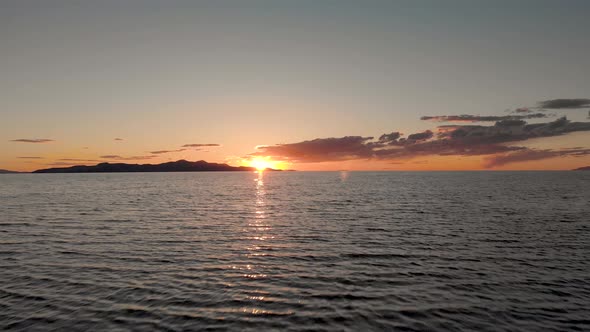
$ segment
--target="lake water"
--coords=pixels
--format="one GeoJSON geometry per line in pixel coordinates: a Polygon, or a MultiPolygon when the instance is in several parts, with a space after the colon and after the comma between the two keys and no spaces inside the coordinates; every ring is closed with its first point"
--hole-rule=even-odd
{"type": "Polygon", "coordinates": [[[284,330],[517,331],[590,331],[590,172],[334,172],[63,174],[0,175],[0,329],[36,331],[57,330],[77,331],[98,330],[284,330]]]}

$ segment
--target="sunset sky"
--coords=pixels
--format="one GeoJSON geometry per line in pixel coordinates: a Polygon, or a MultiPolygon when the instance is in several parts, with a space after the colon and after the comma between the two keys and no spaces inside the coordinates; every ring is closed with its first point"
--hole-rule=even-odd
{"type": "Polygon", "coordinates": [[[590,1],[513,1],[367,1],[321,0],[273,1],[24,1],[0,1],[0,168],[21,171],[101,162],[158,163],[182,159],[250,165],[253,158],[266,158],[282,168],[321,170],[569,169],[590,165],[590,1]]]}

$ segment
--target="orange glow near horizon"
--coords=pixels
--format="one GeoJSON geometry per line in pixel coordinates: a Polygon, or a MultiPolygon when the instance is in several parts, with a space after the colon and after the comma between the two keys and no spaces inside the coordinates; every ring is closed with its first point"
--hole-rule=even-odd
{"type": "Polygon", "coordinates": [[[262,171],[269,168],[274,169],[284,169],[284,163],[279,161],[274,161],[272,160],[268,157],[256,157],[251,159],[246,161],[246,162],[248,166],[256,168],[258,171],[262,171]]]}
{"type": "MultiPolygon", "coordinates": [[[[209,162],[224,162],[231,165],[252,167],[259,171],[263,171],[268,168],[285,170],[290,169],[301,171],[337,171],[341,170],[358,171],[434,171],[438,170],[451,171],[476,170],[569,170],[590,165],[590,156],[548,158],[540,161],[536,160],[507,164],[488,169],[484,165],[485,156],[458,157],[454,156],[432,156],[403,160],[357,160],[331,161],[310,163],[277,161],[268,156],[258,156],[250,158],[243,158],[235,157],[231,159],[220,160],[213,158],[205,160],[209,162]]],[[[28,172],[40,169],[55,167],[68,167],[76,165],[95,165],[101,162],[117,162],[116,160],[102,159],[94,154],[87,153],[79,154],[73,153],[44,154],[34,159],[19,159],[15,158],[1,163],[0,169],[6,169],[15,171],[28,172]]],[[[165,155],[142,161],[120,161],[127,163],[150,163],[155,164],[179,159],[196,160],[206,158],[190,155],[165,155]]],[[[132,152],[125,155],[133,155],[132,152]]]]}

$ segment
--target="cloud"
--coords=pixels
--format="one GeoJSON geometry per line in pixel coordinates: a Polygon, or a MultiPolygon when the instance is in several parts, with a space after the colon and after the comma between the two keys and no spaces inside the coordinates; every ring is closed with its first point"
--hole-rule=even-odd
{"type": "Polygon", "coordinates": [[[467,125],[461,126],[440,126],[439,138],[449,138],[458,140],[485,143],[515,142],[535,138],[556,136],[578,131],[590,131],[590,122],[570,122],[565,116],[554,121],[546,123],[528,124],[523,121],[500,121],[492,126],[467,125]]]}
{"type": "Polygon", "coordinates": [[[370,158],[373,156],[373,149],[371,145],[365,144],[374,137],[350,136],[338,138],[321,138],[297,143],[285,144],[281,144],[270,146],[258,146],[257,151],[250,156],[269,156],[278,159],[285,159],[298,162],[312,162],[333,161],[370,158]]]}
{"type": "Polygon", "coordinates": [[[381,143],[388,144],[392,144],[397,143],[398,139],[403,135],[399,132],[391,132],[393,133],[385,134],[381,135],[379,138],[379,142],[381,143]]]}
{"type": "Polygon", "coordinates": [[[582,98],[578,98],[576,99],[556,99],[541,101],[538,104],[539,108],[552,109],[577,109],[581,108],[590,107],[590,99],[582,98]]]}
{"type": "Polygon", "coordinates": [[[19,157],[16,158],[20,159],[43,159],[43,157],[31,156],[23,156],[19,157]]]}
{"type": "Polygon", "coordinates": [[[435,140],[405,145],[403,149],[393,150],[384,149],[376,151],[376,155],[381,158],[404,157],[411,157],[429,155],[461,155],[465,156],[486,155],[510,152],[521,151],[525,149],[524,147],[509,145],[535,138],[552,137],[580,131],[590,131],[590,122],[572,122],[563,117],[549,123],[528,124],[522,120],[509,120],[499,121],[492,126],[466,125],[442,126],[435,140]]]}
{"type": "Polygon", "coordinates": [[[380,136],[377,142],[371,142],[367,144],[374,147],[379,148],[385,146],[399,146],[416,143],[416,142],[421,141],[427,140],[433,137],[434,133],[430,130],[426,130],[426,131],[418,133],[411,134],[406,138],[401,137],[403,134],[399,132],[393,132],[388,134],[384,134],[380,136]]]}
{"type": "Polygon", "coordinates": [[[210,144],[186,144],[181,147],[186,147],[219,147],[222,145],[218,144],[214,144],[208,143],[210,144]]]}
{"type": "Polygon", "coordinates": [[[507,146],[499,144],[478,144],[480,143],[453,139],[439,139],[430,141],[413,144],[408,144],[396,149],[379,149],[374,151],[375,158],[383,160],[400,159],[409,159],[417,157],[431,156],[435,155],[444,156],[476,156],[502,153],[524,149],[523,147],[515,146],[507,146]]]}
{"type": "Polygon", "coordinates": [[[85,159],[67,158],[61,158],[63,159],[58,159],[58,161],[69,162],[97,162],[101,160],[89,159],[85,159]]]}
{"type": "Polygon", "coordinates": [[[71,162],[65,162],[57,161],[59,162],[50,163],[45,165],[52,166],[79,166],[80,164],[81,163],[71,162]]]}
{"type": "Polygon", "coordinates": [[[187,150],[185,149],[179,149],[175,150],[164,150],[152,151],[149,153],[154,154],[163,154],[177,152],[181,152],[187,150]]]}
{"type": "Polygon", "coordinates": [[[433,137],[433,132],[429,130],[426,130],[426,131],[419,133],[412,134],[408,136],[407,140],[410,141],[421,141],[429,139],[433,137]]]}
{"type": "Polygon", "coordinates": [[[416,161],[411,162],[405,161],[395,161],[389,162],[389,164],[396,165],[414,164],[427,164],[429,163],[428,160],[418,160],[416,161]]]}
{"type": "Polygon", "coordinates": [[[45,143],[54,142],[54,140],[50,139],[15,139],[11,141],[13,142],[30,143],[45,143]]]}
{"type": "MultiPolygon", "coordinates": [[[[531,119],[546,118],[549,116],[544,113],[532,113],[534,114],[518,115],[492,116],[468,115],[460,115],[428,116],[424,116],[419,119],[423,120],[433,121],[440,122],[492,122],[508,120],[518,120],[531,119]]],[[[522,113],[528,112],[528,109],[525,110],[521,108],[516,111],[522,113]]]]}
{"type": "Polygon", "coordinates": [[[500,127],[507,127],[522,126],[526,125],[526,121],[522,120],[504,120],[496,122],[495,126],[500,127]]]}
{"type": "Polygon", "coordinates": [[[574,148],[576,149],[566,149],[556,150],[546,149],[542,150],[530,149],[526,149],[506,154],[492,156],[485,159],[484,167],[489,168],[506,165],[507,164],[520,162],[540,160],[558,157],[571,156],[583,156],[590,155],[590,149],[574,148]]]}
{"type": "Polygon", "coordinates": [[[121,138],[114,138],[115,141],[123,141],[123,139],[121,138]]]}
{"type": "Polygon", "coordinates": [[[66,158],[60,158],[62,159],[57,159],[55,162],[46,164],[46,165],[51,166],[75,166],[91,164],[96,164],[103,161],[99,160],[93,159],[88,159],[66,158]]]}
{"type": "Polygon", "coordinates": [[[118,155],[104,155],[99,157],[103,159],[108,159],[122,161],[128,161],[141,160],[145,160],[150,159],[156,157],[152,155],[146,156],[135,156],[125,157],[118,155]]]}
{"type": "MultiPolygon", "coordinates": [[[[509,119],[500,121],[491,126],[473,125],[449,125],[439,126],[436,134],[430,130],[418,133],[410,134],[405,138],[397,131],[381,135],[376,141],[372,137],[354,136],[348,136],[337,138],[321,138],[295,143],[266,146],[258,146],[256,150],[250,157],[257,156],[268,156],[275,159],[304,163],[311,162],[337,161],[359,159],[394,160],[401,160],[434,155],[445,156],[480,156],[519,153],[523,155],[527,148],[513,144],[531,139],[563,135],[571,132],[590,131],[590,122],[572,122],[563,117],[554,121],[543,123],[529,124],[522,120],[509,119]]],[[[572,149],[567,155],[575,155],[572,149]]]]}
{"type": "Polygon", "coordinates": [[[533,110],[527,107],[519,107],[521,108],[517,108],[512,112],[515,113],[532,113],[533,111],[533,110]]]}

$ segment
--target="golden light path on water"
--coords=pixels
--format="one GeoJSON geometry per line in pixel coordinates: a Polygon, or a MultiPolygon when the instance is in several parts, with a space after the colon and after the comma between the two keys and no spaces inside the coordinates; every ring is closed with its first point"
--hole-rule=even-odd
{"type": "Polygon", "coordinates": [[[243,233],[247,241],[244,254],[246,263],[239,266],[233,265],[232,269],[240,271],[240,275],[247,283],[258,286],[256,290],[251,290],[242,295],[250,301],[251,305],[244,307],[241,311],[246,314],[253,315],[289,315],[294,313],[291,311],[279,311],[264,309],[266,302],[273,299],[272,288],[265,280],[269,278],[268,271],[268,266],[260,263],[268,254],[265,252],[273,250],[272,241],[276,238],[271,232],[273,229],[267,214],[269,204],[264,179],[266,172],[262,170],[255,171],[254,202],[253,217],[249,218],[243,229],[243,233]]]}
{"type": "Polygon", "coordinates": [[[271,230],[271,226],[266,219],[266,191],[264,185],[264,171],[260,170],[256,172],[258,175],[255,180],[256,184],[255,207],[255,212],[254,219],[248,223],[248,232],[253,232],[254,234],[248,237],[255,242],[248,248],[249,252],[248,256],[260,256],[264,254],[258,252],[262,246],[265,246],[264,241],[275,238],[267,233],[271,230]]]}

